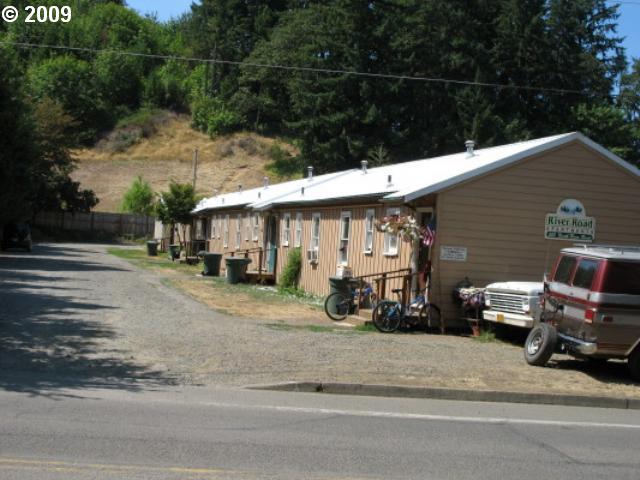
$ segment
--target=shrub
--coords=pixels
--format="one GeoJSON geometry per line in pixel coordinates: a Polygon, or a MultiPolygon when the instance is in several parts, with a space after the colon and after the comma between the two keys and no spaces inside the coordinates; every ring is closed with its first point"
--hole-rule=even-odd
{"type": "Polygon", "coordinates": [[[148,182],[144,181],[142,177],[138,176],[134,181],[128,191],[125,193],[121,207],[122,211],[136,214],[149,216],[153,214],[155,206],[155,195],[151,187],[148,182]]]}
{"type": "Polygon", "coordinates": [[[289,291],[297,286],[302,264],[301,248],[297,247],[292,249],[289,254],[287,264],[284,269],[280,278],[279,289],[282,291],[289,291]]]}
{"type": "Polygon", "coordinates": [[[271,161],[266,167],[268,171],[280,178],[293,178],[302,176],[302,171],[303,169],[299,158],[292,155],[278,144],[274,143],[269,150],[269,157],[271,161]]]}
{"type": "Polygon", "coordinates": [[[212,137],[223,134],[231,133],[239,129],[243,123],[241,117],[226,106],[221,100],[211,97],[200,97],[192,103],[192,126],[208,134],[212,137]]]}

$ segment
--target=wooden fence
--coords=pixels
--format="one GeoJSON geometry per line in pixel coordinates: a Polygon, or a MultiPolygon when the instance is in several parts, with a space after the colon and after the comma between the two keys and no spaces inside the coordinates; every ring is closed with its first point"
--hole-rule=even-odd
{"type": "Polygon", "coordinates": [[[35,217],[34,226],[54,228],[69,231],[98,232],[105,232],[121,236],[146,237],[153,237],[155,225],[155,217],[127,214],[94,212],[90,213],[42,212],[35,217]]]}

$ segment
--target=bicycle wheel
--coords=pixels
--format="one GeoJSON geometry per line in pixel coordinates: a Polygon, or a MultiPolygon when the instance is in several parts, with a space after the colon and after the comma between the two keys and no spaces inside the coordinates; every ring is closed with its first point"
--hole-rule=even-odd
{"type": "Polygon", "coordinates": [[[373,313],[372,318],[375,327],[382,333],[390,333],[397,330],[401,322],[400,305],[398,302],[390,301],[380,301],[377,305],[373,313]]]}
{"type": "Polygon", "coordinates": [[[419,322],[425,329],[429,327],[436,326],[440,326],[441,322],[441,313],[439,307],[434,304],[429,303],[424,305],[421,309],[419,313],[419,322]]]}
{"type": "Polygon", "coordinates": [[[335,321],[342,321],[347,317],[351,309],[352,301],[350,297],[347,297],[343,294],[339,292],[334,292],[327,297],[324,304],[324,309],[327,316],[335,321]]]}

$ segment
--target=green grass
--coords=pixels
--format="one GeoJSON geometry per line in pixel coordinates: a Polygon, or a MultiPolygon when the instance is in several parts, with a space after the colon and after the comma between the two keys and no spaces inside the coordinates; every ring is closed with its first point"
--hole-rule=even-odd
{"type": "Polygon", "coordinates": [[[496,336],[495,332],[489,330],[483,329],[480,331],[480,335],[476,337],[471,337],[477,341],[484,343],[494,342],[499,341],[496,337],[496,336]]]}
{"type": "MultiPolygon", "coordinates": [[[[280,292],[274,287],[265,287],[258,285],[238,283],[233,285],[226,283],[225,277],[203,277],[212,282],[214,287],[221,289],[230,294],[237,293],[244,293],[257,302],[262,302],[271,304],[294,303],[306,305],[318,310],[323,310],[323,298],[308,294],[299,290],[294,292],[290,291],[280,292]]],[[[169,260],[166,253],[161,253],[156,257],[148,257],[144,248],[114,248],[108,248],[107,253],[128,261],[137,266],[148,270],[169,269],[184,274],[184,278],[193,277],[202,272],[202,265],[192,265],[182,264],[177,261],[173,262],[169,260]]]]}
{"type": "Polygon", "coordinates": [[[376,328],[372,323],[368,322],[369,323],[366,323],[355,326],[354,330],[358,332],[377,332],[376,328]]]}

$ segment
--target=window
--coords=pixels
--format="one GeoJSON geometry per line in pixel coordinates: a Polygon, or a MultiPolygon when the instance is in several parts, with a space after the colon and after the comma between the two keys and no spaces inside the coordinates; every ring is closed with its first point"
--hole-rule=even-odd
{"type": "Polygon", "coordinates": [[[373,252],[374,225],[375,219],[375,209],[367,209],[365,215],[365,230],[364,249],[364,253],[369,254],[373,252]]]}
{"type": "Polygon", "coordinates": [[[640,295],[640,262],[631,262],[607,261],[602,291],[608,293],[617,294],[640,295]]]}
{"type": "Polygon", "coordinates": [[[557,267],[554,277],[554,282],[567,283],[568,285],[572,273],[574,268],[577,261],[576,257],[568,256],[563,256],[560,261],[557,267]]]}
{"type": "Polygon", "coordinates": [[[229,216],[228,214],[224,216],[223,235],[223,247],[226,248],[228,247],[229,235],[229,216]]]}
{"type": "Polygon", "coordinates": [[[249,241],[251,238],[252,231],[251,224],[251,214],[247,212],[245,222],[245,241],[249,241]]]}
{"type": "Polygon", "coordinates": [[[220,239],[222,234],[222,215],[218,216],[218,221],[217,234],[217,238],[220,239]]]}
{"type": "Polygon", "coordinates": [[[291,226],[291,214],[286,212],[283,216],[282,240],[282,246],[289,246],[291,226]]]}
{"type": "Polygon", "coordinates": [[[351,211],[345,211],[341,213],[339,238],[339,242],[338,261],[340,265],[348,265],[348,255],[350,235],[351,225],[351,211]]]}
{"type": "Polygon", "coordinates": [[[573,282],[573,286],[581,288],[590,289],[596,272],[599,264],[599,261],[591,259],[582,259],[579,264],[575,274],[573,282]]]}
{"type": "Polygon", "coordinates": [[[253,218],[253,241],[256,242],[259,240],[259,218],[257,213],[254,213],[253,218]]]}
{"type": "Polygon", "coordinates": [[[308,260],[312,263],[318,263],[319,253],[320,221],[320,213],[312,213],[311,232],[311,236],[309,245],[309,249],[307,255],[308,260]]]}
{"type": "MultiPolygon", "coordinates": [[[[384,249],[383,254],[389,256],[393,256],[398,254],[398,235],[385,232],[384,241],[384,249]]],[[[400,208],[388,208],[387,211],[387,216],[400,216],[400,208]]]]}
{"type": "Polygon", "coordinates": [[[241,245],[241,229],[242,215],[238,213],[236,221],[236,240],[235,245],[236,243],[236,249],[239,249],[241,245]]]}
{"type": "Polygon", "coordinates": [[[300,247],[302,243],[302,234],[303,216],[302,212],[297,212],[296,214],[295,227],[295,233],[294,246],[296,247],[300,247]]]}
{"type": "Polygon", "coordinates": [[[211,238],[214,239],[216,238],[216,230],[217,220],[217,216],[213,216],[211,219],[211,225],[210,230],[211,234],[211,238]]]}

